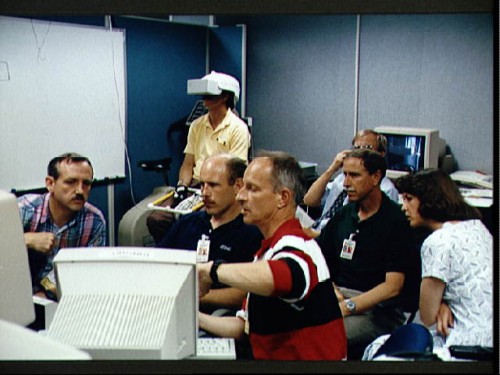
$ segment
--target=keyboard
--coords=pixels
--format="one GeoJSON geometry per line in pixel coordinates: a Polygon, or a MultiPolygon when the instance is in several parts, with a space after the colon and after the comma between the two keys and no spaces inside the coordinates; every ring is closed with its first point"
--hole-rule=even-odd
{"type": "Polygon", "coordinates": [[[236,360],[236,355],[235,340],[231,338],[201,337],[197,339],[197,352],[193,359],[210,360],[236,360]]]}

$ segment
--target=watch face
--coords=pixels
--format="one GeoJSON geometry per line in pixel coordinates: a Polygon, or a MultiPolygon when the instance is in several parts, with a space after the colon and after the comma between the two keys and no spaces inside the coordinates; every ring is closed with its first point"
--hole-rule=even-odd
{"type": "Polygon", "coordinates": [[[349,300],[347,301],[346,302],[346,306],[348,310],[353,311],[355,310],[356,306],[356,305],[353,301],[349,300]]]}

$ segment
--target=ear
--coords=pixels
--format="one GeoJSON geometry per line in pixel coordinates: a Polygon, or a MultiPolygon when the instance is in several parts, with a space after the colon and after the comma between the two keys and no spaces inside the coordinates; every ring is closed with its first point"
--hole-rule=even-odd
{"type": "Polygon", "coordinates": [[[374,183],[374,185],[380,185],[381,183],[382,178],[382,174],[380,170],[377,170],[372,176],[374,183]]]}
{"type": "Polygon", "coordinates": [[[289,189],[285,188],[284,187],[281,191],[280,196],[278,202],[278,208],[280,209],[289,206],[293,198],[293,194],[292,193],[289,189]]]}
{"type": "Polygon", "coordinates": [[[45,184],[48,191],[52,193],[53,191],[54,183],[55,181],[53,177],[49,176],[48,175],[45,179],[45,184]]]}
{"type": "Polygon", "coordinates": [[[242,188],[244,184],[243,183],[243,177],[242,179],[241,177],[236,179],[234,185],[233,185],[235,190],[235,194],[237,194],[241,188],[242,188]]]}

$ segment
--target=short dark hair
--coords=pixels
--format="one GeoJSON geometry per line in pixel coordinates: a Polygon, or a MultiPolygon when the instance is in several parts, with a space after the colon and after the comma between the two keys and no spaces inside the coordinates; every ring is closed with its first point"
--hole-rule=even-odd
{"type": "Polygon", "coordinates": [[[296,205],[299,205],[303,200],[306,189],[306,181],[304,173],[297,159],[288,153],[281,151],[277,151],[259,150],[256,157],[262,157],[269,158],[272,163],[273,173],[271,174],[271,178],[273,187],[276,192],[280,191],[284,186],[293,192],[296,205]]]}
{"type": "Polygon", "coordinates": [[[87,162],[92,169],[93,174],[93,167],[89,159],[86,157],[77,153],[69,152],[68,153],[64,153],[58,156],[53,158],[49,163],[47,169],[47,174],[55,179],[56,179],[60,176],[59,167],[60,163],[64,161],[69,162],[87,162]]]}
{"type": "Polygon", "coordinates": [[[420,200],[419,213],[424,218],[444,222],[452,220],[458,220],[481,219],[481,213],[475,208],[471,206],[465,201],[456,184],[447,173],[442,170],[433,168],[429,168],[417,172],[413,174],[404,175],[396,180],[395,184],[400,194],[406,193],[416,197],[420,200]]]}
{"type": "Polygon", "coordinates": [[[362,159],[364,166],[368,171],[371,176],[379,170],[381,171],[381,180],[385,177],[387,168],[387,164],[385,158],[379,153],[375,151],[368,149],[355,149],[346,154],[346,158],[352,157],[362,159]]]}
{"type": "Polygon", "coordinates": [[[247,165],[245,161],[245,160],[242,159],[238,157],[233,156],[227,159],[226,165],[228,174],[228,181],[229,185],[234,185],[237,179],[239,178],[243,178],[247,165]]]}
{"type": "Polygon", "coordinates": [[[228,108],[229,109],[234,109],[235,107],[235,95],[233,92],[224,90],[221,92],[228,94],[228,97],[226,101],[226,105],[228,108]]]}

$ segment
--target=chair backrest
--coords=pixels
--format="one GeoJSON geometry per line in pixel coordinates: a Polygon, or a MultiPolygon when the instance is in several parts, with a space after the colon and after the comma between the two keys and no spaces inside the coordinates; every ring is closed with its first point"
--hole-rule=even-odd
{"type": "Polygon", "coordinates": [[[374,356],[374,358],[384,354],[388,356],[410,358],[420,358],[433,356],[433,339],[429,330],[423,325],[415,323],[408,323],[396,329],[379,349],[374,356]]]}

